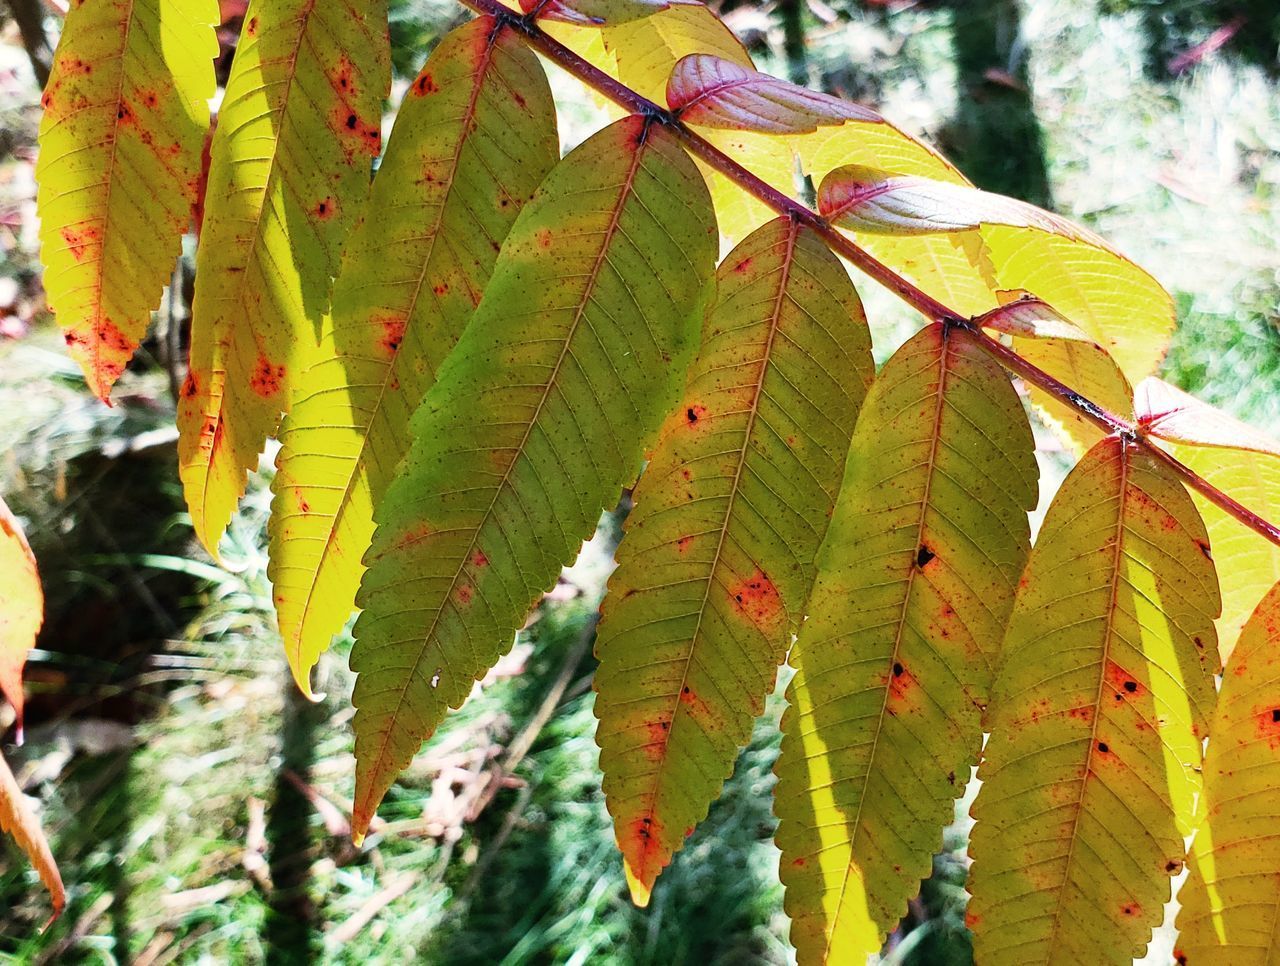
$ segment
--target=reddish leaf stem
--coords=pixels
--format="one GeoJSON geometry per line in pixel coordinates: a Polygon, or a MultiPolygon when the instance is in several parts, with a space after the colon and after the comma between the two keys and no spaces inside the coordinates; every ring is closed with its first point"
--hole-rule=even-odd
{"type": "Polygon", "coordinates": [[[545,32],[536,24],[533,13],[523,17],[497,0],[457,0],[479,14],[491,15],[514,29],[524,42],[561,68],[628,111],[646,116],[667,128],[695,156],[782,215],[786,215],[811,228],[837,253],[932,321],[965,328],[993,358],[1012,373],[1061,401],[1109,434],[1118,434],[1140,445],[1213,504],[1279,547],[1280,529],[1223,492],[1146,438],[1138,427],[1104,409],[989,336],[965,316],[955,312],[888,267],[830,225],[824,217],[765,182],[682,123],[675,113],[649,100],[585,60],[545,32]]]}

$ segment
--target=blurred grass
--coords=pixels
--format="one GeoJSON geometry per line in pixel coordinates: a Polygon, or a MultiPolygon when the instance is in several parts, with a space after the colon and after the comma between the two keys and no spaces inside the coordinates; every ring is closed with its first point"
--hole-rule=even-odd
{"type": "MultiPolygon", "coordinates": [[[[382,828],[359,854],[348,845],[340,821],[351,794],[349,639],[324,656],[319,671],[325,701],[309,707],[293,697],[271,618],[263,546],[268,477],[259,475],[232,532],[231,573],[214,570],[194,550],[175,505],[176,482],[170,465],[153,498],[157,534],[123,550],[61,564],[53,580],[112,590],[121,564],[145,585],[178,574],[184,579],[174,627],[139,651],[126,673],[112,667],[118,650],[70,666],[51,640],[35,666],[59,671],[34,689],[66,704],[68,680],[91,702],[107,691],[146,695],[138,724],[52,715],[13,758],[28,788],[40,799],[73,900],[67,914],[45,936],[34,933],[46,910],[34,877],[11,849],[0,858],[0,952],[14,962],[657,963],[785,963],[791,960],[771,837],[770,793],[781,699],[775,694],[722,798],[659,883],[648,911],[630,907],[599,788],[588,658],[573,660],[603,582],[618,520],[608,516],[596,550],[571,578],[582,594],[548,602],[517,648],[525,668],[493,682],[442,727],[387,799],[382,828]],[[568,691],[507,782],[473,821],[458,818],[566,672],[568,691]]],[[[1151,65],[1204,39],[1224,21],[1212,4],[1047,0],[921,3],[889,8],[842,0],[800,9],[809,40],[807,71],[819,86],[877,104],[894,120],[943,144],[979,183],[1044,200],[1106,233],[1176,294],[1181,325],[1165,364],[1165,377],[1268,428],[1280,413],[1280,95],[1266,62],[1230,45],[1177,77],[1151,65]]],[[[37,544],[55,545],[72,514],[57,494],[106,443],[133,439],[171,420],[157,372],[128,374],[129,400],[109,411],[87,397],[51,332],[0,349],[0,485],[33,524],[37,544]]],[[[964,927],[964,803],[929,880],[884,954],[889,963],[967,963],[971,955],[964,927]]],[[[457,11],[450,0],[399,0],[392,6],[397,72],[407,78],[457,11]]],[[[781,26],[760,7],[738,5],[730,20],[750,28],[754,53],[773,71],[787,73],[781,26]]],[[[881,359],[919,323],[892,298],[863,284],[881,359]]],[[[601,119],[593,104],[557,74],[566,145],[578,140],[601,119]]],[[[0,250],[0,266],[31,264],[29,249],[0,250]]],[[[30,125],[31,115],[0,103],[0,116],[30,125]]]]}

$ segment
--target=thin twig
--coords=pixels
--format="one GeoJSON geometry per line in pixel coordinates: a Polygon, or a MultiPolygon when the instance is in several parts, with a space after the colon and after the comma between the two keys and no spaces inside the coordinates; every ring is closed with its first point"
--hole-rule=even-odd
{"type": "Polygon", "coordinates": [[[814,230],[832,250],[934,322],[966,329],[978,345],[1004,367],[1076,411],[1109,434],[1121,434],[1149,452],[1206,499],[1271,542],[1280,547],[1280,529],[1227,495],[1148,439],[1139,427],[1107,411],[987,335],[967,317],[954,311],[875,258],[829,224],[824,217],[765,182],[682,123],[678,114],[649,100],[590,63],[543,31],[531,15],[520,17],[498,0],[457,0],[479,14],[490,15],[513,29],[523,42],[578,79],[628,111],[643,115],[662,125],[700,160],[776,211],[814,230]]]}

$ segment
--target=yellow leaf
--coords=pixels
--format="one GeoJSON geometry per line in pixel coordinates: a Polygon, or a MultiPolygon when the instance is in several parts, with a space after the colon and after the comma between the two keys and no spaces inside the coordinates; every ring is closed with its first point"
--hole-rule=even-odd
{"type": "Polygon", "coordinates": [[[885,364],[860,415],[837,508],[818,559],[818,578],[790,660],[796,672],[788,692],[775,800],[780,869],[800,963],[860,963],[879,949],[925,878],[977,757],[996,652],[1030,542],[1028,514],[1037,497],[1037,472],[1028,418],[1007,377],[965,331],[933,325],[916,335],[885,364]]]}
{"type": "Polygon", "coordinates": [[[143,336],[181,249],[181,237],[190,225],[200,179],[202,146],[209,121],[208,101],[215,92],[213,61],[219,51],[214,29],[219,17],[215,0],[100,0],[73,4],[68,13],[43,99],[37,172],[44,284],[72,355],[82,367],[91,390],[105,401],[143,336]]]}
{"type": "Polygon", "coordinates": [[[290,666],[301,689],[309,695],[309,670],[350,615],[363,567],[361,560],[374,532],[373,513],[409,445],[409,419],[464,328],[490,277],[500,246],[521,208],[560,156],[554,109],[546,78],[534,55],[508,29],[496,30],[493,18],[478,18],[443,38],[405,97],[360,225],[350,239],[322,333],[318,360],[302,371],[294,389],[293,410],[283,423],[271,525],[271,574],[278,617],[290,666]]]}
{"type": "Polygon", "coordinates": [[[0,830],[10,833],[28,857],[50,894],[53,907],[50,923],[60,915],[66,903],[66,892],[58,869],[38,820],[29,807],[6,761],[0,756],[0,830]]]}
{"type": "Polygon", "coordinates": [[[643,898],[717,795],[763,706],[799,620],[813,579],[815,557],[834,505],[855,420],[874,371],[865,317],[847,272],[818,236],[785,217],[756,230],[721,263],[717,299],[703,324],[703,340],[680,403],[669,417],[637,488],[597,634],[596,711],[606,800],[636,899],[643,898]]]}
{"type": "Polygon", "coordinates": [[[979,962],[1025,966],[1038,963],[1127,964],[1142,955],[1170,895],[1170,878],[1182,869],[1184,839],[1191,831],[1203,741],[1215,699],[1213,675],[1219,669],[1213,623],[1221,604],[1204,526],[1178,478],[1138,446],[1110,436],[1089,451],[1064,482],[1050,507],[1019,588],[993,696],[970,847],[973,860],[968,917],[979,962]]]}
{"type": "Polygon", "coordinates": [[[276,429],[297,371],[314,350],[344,238],[367,197],[371,163],[381,144],[381,106],[390,82],[385,0],[359,4],[305,0],[255,0],[248,10],[213,141],[204,224],[198,251],[189,376],[178,406],[180,472],[196,535],[213,555],[266,440],[276,429]]]}
{"type": "Polygon", "coordinates": [[[1280,782],[1280,586],[1276,584],[1258,606],[1243,631],[1225,670],[1204,762],[1204,792],[1199,806],[1200,823],[1189,853],[1190,876],[1179,893],[1177,963],[1267,966],[1280,958],[1280,830],[1277,825],[1276,795],[1280,782]]]}
{"type": "Polygon", "coordinates": [[[24,701],[23,671],[29,652],[33,648],[44,617],[44,599],[35,558],[20,525],[5,503],[0,498],[0,692],[15,710],[17,741],[22,741],[24,701]]]}
{"type": "MultiPolygon", "coordinates": [[[[818,193],[821,213],[862,239],[876,235],[932,237],[942,235],[980,246],[971,274],[978,274],[991,286],[992,300],[978,311],[996,307],[1001,290],[1023,290],[1045,301],[1110,353],[1127,379],[1138,380],[1150,374],[1162,358],[1175,322],[1172,300],[1149,274],[1121,255],[1088,230],[1054,214],[1019,201],[955,183],[916,176],[891,176],[880,166],[852,165],[836,169],[824,179],[818,193]]],[[[913,265],[901,265],[904,273],[938,298],[946,295],[934,273],[913,265]]],[[[894,268],[901,264],[882,248],[871,247],[894,268]]],[[[974,306],[949,306],[970,315],[974,306]]]]}

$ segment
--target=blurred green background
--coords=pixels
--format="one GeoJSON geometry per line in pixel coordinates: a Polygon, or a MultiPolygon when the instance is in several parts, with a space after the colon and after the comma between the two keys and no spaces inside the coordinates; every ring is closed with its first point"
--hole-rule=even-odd
{"type": "MultiPolygon", "coordinates": [[[[215,569],[192,542],[176,479],[171,384],[180,357],[190,265],[109,410],[89,396],[42,304],[35,234],[33,165],[40,91],[11,12],[41,8],[39,1],[0,5],[0,492],[25,522],[47,583],[49,618],[29,667],[28,743],[5,749],[25,791],[38,802],[71,895],[67,913],[42,935],[47,900],[18,852],[0,847],[0,955],[16,962],[124,963],[225,962],[738,964],[790,962],[769,801],[781,698],[775,695],[722,798],[659,883],[648,911],[630,907],[600,791],[591,703],[590,630],[626,505],[625,497],[489,679],[427,746],[391,794],[364,850],[350,847],[345,820],[353,784],[346,640],[321,659],[318,705],[295,698],[275,634],[263,554],[270,453],[229,536],[228,570],[215,569]]],[[[1265,428],[1280,415],[1280,6],[1273,0],[1206,2],[1143,0],[780,0],[772,5],[726,0],[719,9],[764,69],[874,105],[902,126],[935,142],[979,185],[1050,206],[1088,223],[1157,275],[1177,298],[1181,325],[1165,364],[1165,377],[1265,428]]],[[[972,958],[964,927],[965,801],[933,872],[883,953],[885,963],[962,964],[972,958]]],[[[451,0],[395,0],[392,26],[399,90],[460,13],[451,0]]],[[[918,322],[889,296],[862,285],[882,359],[918,322]]],[[[591,101],[566,78],[553,75],[568,147],[600,121],[591,101]]],[[[1041,432],[1042,465],[1057,478],[1069,459],[1041,432]]],[[[224,0],[230,46],[244,3],[224,0]]]]}

